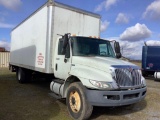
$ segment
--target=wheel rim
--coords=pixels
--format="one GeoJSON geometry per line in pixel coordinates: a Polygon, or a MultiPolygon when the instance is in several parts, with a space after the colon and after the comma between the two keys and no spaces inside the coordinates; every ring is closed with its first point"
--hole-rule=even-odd
{"type": "Polygon", "coordinates": [[[74,113],[78,113],[80,111],[81,105],[81,100],[78,92],[76,91],[74,91],[70,93],[69,102],[71,109],[74,113]]]}

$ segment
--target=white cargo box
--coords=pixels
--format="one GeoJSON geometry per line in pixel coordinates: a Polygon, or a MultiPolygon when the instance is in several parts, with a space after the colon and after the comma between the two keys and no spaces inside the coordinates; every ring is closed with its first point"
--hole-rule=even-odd
{"type": "Polygon", "coordinates": [[[45,73],[54,73],[52,64],[54,63],[54,55],[55,43],[58,37],[57,33],[58,34],[64,35],[65,33],[69,33],[84,36],[96,36],[98,37],[100,33],[100,16],[96,14],[92,13],[79,9],[69,6],[56,2],[55,2],[51,4],[47,3],[40,8],[25,20],[12,30],[11,35],[11,49],[10,64],[13,65],[22,67],[45,73]]]}

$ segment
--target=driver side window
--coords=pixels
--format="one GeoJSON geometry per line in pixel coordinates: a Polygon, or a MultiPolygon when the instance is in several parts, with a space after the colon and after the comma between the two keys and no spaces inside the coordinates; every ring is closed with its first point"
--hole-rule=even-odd
{"type": "Polygon", "coordinates": [[[65,55],[62,53],[63,45],[63,39],[61,39],[63,38],[59,39],[58,48],[58,55],[65,55]]]}

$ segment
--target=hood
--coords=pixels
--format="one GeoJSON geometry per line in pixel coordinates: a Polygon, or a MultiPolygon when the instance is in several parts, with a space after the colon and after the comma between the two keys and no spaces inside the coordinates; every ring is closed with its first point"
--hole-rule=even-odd
{"type": "Polygon", "coordinates": [[[94,68],[107,72],[109,72],[109,68],[112,66],[137,66],[129,62],[114,58],[108,57],[88,57],[88,56],[86,57],[82,56],[84,57],[80,56],[73,56],[72,60],[72,64],[79,65],[80,65],[86,66],[94,68]]]}

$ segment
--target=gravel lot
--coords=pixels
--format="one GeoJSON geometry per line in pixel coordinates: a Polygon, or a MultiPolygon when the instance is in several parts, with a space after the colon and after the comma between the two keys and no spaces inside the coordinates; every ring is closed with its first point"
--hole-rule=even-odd
{"type": "MultiPolygon", "coordinates": [[[[15,74],[16,73],[11,73],[8,69],[4,69],[0,68],[0,120],[55,120],[70,120],[71,118],[69,117],[65,103],[65,100],[57,100],[49,96],[50,91],[49,88],[49,83],[44,80],[34,80],[32,83],[28,84],[19,84],[16,79],[15,74]]],[[[146,79],[148,88],[147,89],[147,94],[146,99],[136,104],[127,106],[111,108],[105,107],[94,107],[94,110],[90,119],[97,120],[160,120],[160,82],[156,80],[155,82],[153,78],[148,78],[146,79]]]]}

